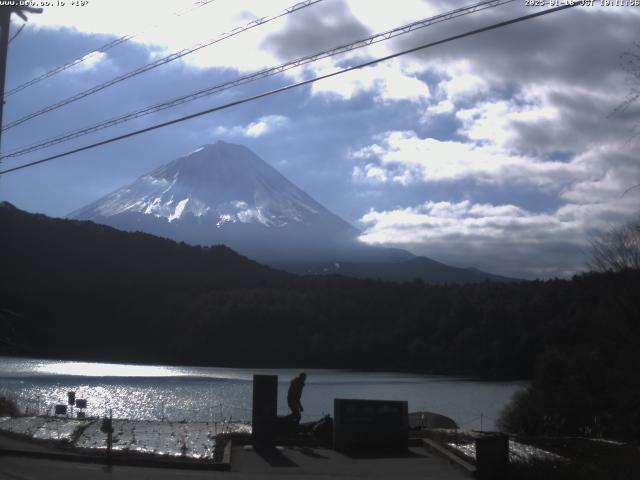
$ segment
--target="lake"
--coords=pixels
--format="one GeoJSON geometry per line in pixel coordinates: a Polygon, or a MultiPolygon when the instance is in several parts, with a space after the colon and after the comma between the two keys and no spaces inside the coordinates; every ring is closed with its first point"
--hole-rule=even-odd
{"type": "MultiPolygon", "coordinates": [[[[0,357],[0,395],[14,398],[22,409],[32,414],[52,413],[54,404],[67,402],[67,391],[74,390],[77,398],[87,400],[86,416],[102,416],[111,409],[114,417],[142,420],[202,421],[251,420],[253,374],[273,374],[279,377],[278,414],[287,415],[286,393],[290,379],[299,373],[300,369],[263,369],[157,366],[48,360],[0,357]]],[[[307,369],[307,380],[302,399],[304,410],[302,421],[315,420],[328,413],[333,415],[333,398],[408,400],[409,411],[431,411],[451,417],[464,429],[493,429],[500,412],[509,402],[514,392],[528,385],[522,381],[483,381],[466,378],[408,373],[307,369]]]]}

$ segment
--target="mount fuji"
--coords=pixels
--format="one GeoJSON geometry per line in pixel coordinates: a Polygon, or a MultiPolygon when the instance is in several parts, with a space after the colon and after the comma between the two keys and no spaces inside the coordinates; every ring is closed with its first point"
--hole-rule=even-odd
{"type": "Polygon", "coordinates": [[[298,273],[338,273],[359,277],[372,277],[406,280],[418,278],[437,283],[448,281],[470,282],[488,280],[507,280],[476,270],[451,267],[423,257],[417,257],[404,250],[368,246],[358,241],[360,231],[328,210],[288,180],[245,146],[218,141],[201,147],[140,177],[130,184],[68,215],[70,219],[89,220],[127,231],[141,231],[195,245],[224,244],[252,259],[298,273]]]}

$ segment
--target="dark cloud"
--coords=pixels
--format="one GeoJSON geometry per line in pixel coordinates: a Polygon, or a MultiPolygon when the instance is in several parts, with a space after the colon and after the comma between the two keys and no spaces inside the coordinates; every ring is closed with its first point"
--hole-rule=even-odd
{"type": "Polygon", "coordinates": [[[369,30],[353,16],[347,4],[342,1],[338,2],[324,2],[316,5],[311,9],[306,9],[287,20],[287,24],[282,31],[267,37],[263,42],[261,47],[273,52],[280,58],[284,60],[290,60],[322,50],[358,40],[370,35],[369,30]]]}
{"type": "Polygon", "coordinates": [[[551,236],[533,244],[529,241],[528,232],[524,231],[520,234],[521,240],[499,241],[491,242],[484,238],[480,238],[475,241],[470,238],[461,237],[457,238],[449,238],[446,242],[431,244],[414,245],[409,247],[415,252],[449,264],[465,268],[470,266],[494,273],[509,276],[528,279],[558,277],[565,277],[586,268],[586,247],[569,241],[557,241],[551,236]]]}
{"type": "MultiPolygon", "coordinates": [[[[614,99],[600,96],[597,92],[582,90],[563,89],[555,91],[549,95],[549,101],[557,110],[559,117],[551,120],[543,120],[535,122],[515,121],[511,123],[512,127],[517,134],[509,146],[528,154],[543,155],[558,151],[580,151],[587,145],[592,145],[612,143],[622,143],[633,136],[632,128],[634,120],[631,115],[615,115],[613,111],[616,104],[614,99]]],[[[640,109],[634,108],[635,114],[640,116],[640,109]]]]}
{"type": "MultiPolygon", "coordinates": [[[[552,79],[576,86],[599,89],[605,88],[612,89],[620,87],[617,82],[622,74],[619,64],[621,54],[632,47],[632,42],[638,39],[638,23],[640,16],[632,12],[628,15],[621,15],[617,8],[594,11],[578,7],[476,35],[417,53],[412,56],[426,62],[451,61],[463,59],[473,63],[474,69],[478,73],[503,82],[528,83],[552,79]]],[[[398,46],[405,48],[449,35],[453,35],[533,12],[529,9],[512,7],[495,9],[461,18],[449,23],[424,30],[409,37],[399,37],[396,41],[398,46]]]]}

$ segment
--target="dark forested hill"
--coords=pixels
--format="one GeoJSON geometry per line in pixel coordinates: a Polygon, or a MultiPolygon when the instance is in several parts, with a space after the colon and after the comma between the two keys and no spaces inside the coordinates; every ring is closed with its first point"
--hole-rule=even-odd
{"type": "Polygon", "coordinates": [[[224,246],[194,247],[142,233],[128,233],[91,222],[58,219],[22,211],[5,202],[0,204],[0,255],[2,259],[2,274],[0,278],[0,289],[58,290],[135,289],[139,291],[190,287],[255,286],[267,280],[276,281],[288,277],[241,256],[224,246]]]}

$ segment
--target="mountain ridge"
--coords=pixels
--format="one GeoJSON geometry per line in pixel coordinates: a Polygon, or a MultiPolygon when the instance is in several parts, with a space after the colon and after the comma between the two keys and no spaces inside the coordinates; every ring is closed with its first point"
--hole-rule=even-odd
{"type": "Polygon", "coordinates": [[[337,250],[352,250],[351,240],[360,233],[357,229],[324,207],[244,146],[219,141],[215,144],[203,146],[140,177],[131,184],[119,189],[96,201],[69,214],[68,218],[94,221],[130,231],[142,230],[179,241],[203,245],[224,243],[240,253],[262,262],[272,259],[312,256],[322,257],[322,249],[333,252],[327,256],[332,259],[337,250]],[[254,240],[259,237],[260,245],[254,240]]]}
{"type": "Polygon", "coordinates": [[[328,210],[297,187],[277,171],[244,146],[219,141],[214,144],[205,145],[140,177],[130,186],[121,188],[94,202],[69,214],[70,218],[86,217],[91,215],[112,216],[128,211],[145,213],[164,218],[171,222],[190,212],[195,218],[205,215],[214,208],[218,208],[219,217],[218,228],[229,222],[249,223],[253,219],[266,226],[285,226],[288,221],[305,222],[305,214],[322,214],[331,216],[343,228],[357,232],[355,228],[328,210]],[[150,191],[145,200],[160,190],[163,195],[154,198],[151,203],[136,201],[138,197],[127,198],[126,194],[137,193],[131,191],[142,182],[150,191]],[[173,199],[182,195],[188,195],[178,201],[173,199]],[[283,213],[288,213],[289,217],[282,217],[283,213]],[[230,211],[223,211],[226,206],[230,211]]]}
{"type": "Polygon", "coordinates": [[[431,283],[498,281],[515,280],[472,269],[451,267],[426,257],[418,257],[405,250],[366,245],[359,240],[360,230],[327,209],[245,146],[219,141],[198,148],[141,176],[133,182],[69,214],[68,218],[93,221],[127,231],[141,231],[194,245],[224,244],[241,254],[259,262],[299,274],[320,274],[331,273],[357,277],[399,281],[408,281],[418,278],[431,283]],[[337,264],[343,264],[349,268],[332,268],[337,264]]]}
{"type": "Polygon", "coordinates": [[[91,222],[56,218],[23,211],[8,202],[0,202],[0,219],[4,232],[0,239],[0,251],[3,261],[3,274],[0,278],[0,290],[27,289],[35,291],[42,289],[66,290],[117,289],[130,288],[134,290],[216,287],[254,286],[266,281],[288,280],[293,275],[276,271],[238,254],[224,245],[206,247],[192,246],[141,232],[124,232],[112,227],[91,222]]]}

